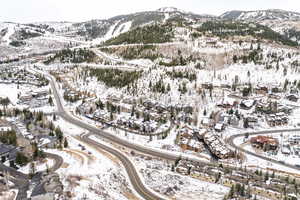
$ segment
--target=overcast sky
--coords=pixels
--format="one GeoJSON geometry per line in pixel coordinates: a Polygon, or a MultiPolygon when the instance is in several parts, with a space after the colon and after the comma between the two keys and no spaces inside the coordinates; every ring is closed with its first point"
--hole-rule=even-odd
{"type": "Polygon", "coordinates": [[[210,14],[219,15],[229,10],[246,10],[269,9],[281,9],[300,12],[300,0],[204,0],[145,0],[100,0],[1,0],[3,1],[0,7],[0,21],[22,22],[23,23],[39,21],[71,21],[75,22],[84,21],[92,19],[104,19],[118,15],[142,11],[155,10],[161,7],[176,7],[181,9],[199,14],[210,14]]]}

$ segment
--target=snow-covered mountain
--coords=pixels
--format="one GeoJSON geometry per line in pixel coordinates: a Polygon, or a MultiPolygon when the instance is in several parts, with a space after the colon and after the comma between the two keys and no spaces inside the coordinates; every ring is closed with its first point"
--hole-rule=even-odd
{"type": "Polygon", "coordinates": [[[254,21],[273,20],[300,20],[300,13],[282,10],[276,9],[269,9],[271,10],[267,10],[247,11],[232,11],[226,12],[219,17],[223,19],[237,20],[254,21]]]}
{"type": "Polygon", "coordinates": [[[182,10],[174,7],[164,7],[160,8],[156,11],[160,12],[164,12],[168,13],[172,12],[170,13],[175,12],[179,12],[184,13],[186,12],[182,10]]]}
{"type": "Polygon", "coordinates": [[[156,23],[171,21],[182,22],[182,21],[199,26],[202,22],[212,20],[235,20],[250,21],[267,26],[295,41],[300,41],[300,13],[277,10],[245,11],[233,11],[227,12],[219,17],[208,15],[204,15],[196,14],[172,7],[164,7],[154,11],[148,11],[116,16],[108,19],[98,19],[82,22],[75,23],[67,22],[41,22],[25,24],[5,22],[0,23],[0,57],[3,56],[24,53],[34,53],[37,51],[46,51],[50,49],[57,49],[69,47],[92,41],[96,44],[114,37],[138,27],[156,23]]]}
{"type": "Polygon", "coordinates": [[[97,19],[84,22],[77,23],[63,22],[46,22],[26,24],[10,23],[0,23],[0,41],[22,40],[34,36],[54,35],[57,36],[87,40],[100,39],[108,39],[116,36],[133,28],[140,26],[157,22],[162,22],[174,18],[181,18],[190,21],[196,20],[204,18],[213,18],[213,16],[207,15],[200,15],[187,12],[176,8],[170,7],[165,7],[159,9],[155,11],[151,11],[141,12],[125,15],[120,15],[109,19],[99,20],[97,19]]]}
{"type": "Polygon", "coordinates": [[[300,13],[282,10],[276,9],[270,9],[268,10],[246,11],[232,11],[226,12],[219,17],[220,19],[225,20],[226,20],[249,21],[261,24],[268,27],[294,41],[296,41],[300,44],[300,13]]]}

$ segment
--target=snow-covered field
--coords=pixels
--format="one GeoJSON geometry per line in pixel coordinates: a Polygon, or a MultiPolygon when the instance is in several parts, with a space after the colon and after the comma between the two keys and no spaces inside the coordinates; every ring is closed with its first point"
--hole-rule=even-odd
{"type": "Polygon", "coordinates": [[[78,136],[85,131],[61,119],[60,119],[54,123],[58,125],[62,125],[61,128],[67,138],[69,144],[68,148],[61,150],[47,150],[47,152],[57,154],[63,157],[64,163],[62,167],[57,171],[61,177],[66,188],[66,191],[70,191],[72,195],[72,199],[81,199],[85,197],[89,199],[99,199],[103,200],[110,199],[139,199],[131,186],[125,170],[124,170],[117,159],[103,151],[93,148],[77,139],[76,136],[78,136]]]}
{"type": "Polygon", "coordinates": [[[138,167],[144,179],[146,184],[156,191],[168,196],[172,199],[176,199],[189,200],[187,199],[196,200],[202,200],[217,199],[215,200],[223,199],[228,192],[229,188],[216,184],[206,182],[187,176],[183,176],[177,173],[171,172],[170,164],[166,163],[166,162],[153,159],[148,159],[136,157],[134,161],[138,164],[138,167]]]}
{"type": "Polygon", "coordinates": [[[35,170],[34,172],[40,172],[45,171],[53,166],[55,161],[51,159],[48,159],[48,158],[41,161],[38,161],[32,162],[28,164],[27,165],[20,168],[17,170],[25,174],[29,174],[31,173],[33,169],[32,167],[32,163],[34,163],[34,170],[35,170]]]}

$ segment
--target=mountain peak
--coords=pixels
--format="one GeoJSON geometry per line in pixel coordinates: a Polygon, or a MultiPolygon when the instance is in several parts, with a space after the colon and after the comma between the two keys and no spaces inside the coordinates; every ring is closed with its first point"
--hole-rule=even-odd
{"type": "Polygon", "coordinates": [[[185,11],[179,9],[174,7],[163,7],[161,8],[160,8],[156,11],[161,12],[180,12],[185,13],[185,11]]]}

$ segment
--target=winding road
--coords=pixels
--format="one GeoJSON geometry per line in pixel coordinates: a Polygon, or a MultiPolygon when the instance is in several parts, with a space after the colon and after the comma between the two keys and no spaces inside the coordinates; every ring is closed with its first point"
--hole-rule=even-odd
{"type": "MultiPolygon", "coordinates": [[[[167,154],[163,154],[158,151],[153,150],[140,146],[133,144],[127,141],[105,132],[101,130],[72,117],[68,112],[66,112],[62,104],[60,95],[59,95],[53,76],[47,75],[50,79],[51,87],[55,98],[58,111],[58,115],[68,122],[89,131],[91,133],[88,135],[94,134],[106,139],[113,143],[118,144],[137,151],[171,160],[175,160],[178,156],[172,156],[167,154]]],[[[98,147],[110,153],[115,156],[121,161],[125,168],[127,172],[131,182],[134,188],[139,194],[142,198],[149,200],[159,200],[164,199],[153,191],[147,188],[142,181],[134,165],[126,155],[115,149],[107,145],[101,144],[92,140],[87,137],[89,136],[84,136],[83,140],[90,145],[98,147]]]]}
{"type": "MultiPolygon", "coordinates": [[[[73,117],[69,113],[65,111],[64,107],[62,104],[60,95],[59,95],[55,81],[53,77],[46,74],[49,77],[52,90],[55,98],[58,111],[58,115],[62,117],[66,121],[77,126],[87,130],[91,133],[82,137],[84,141],[92,146],[95,146],[103,149],[117,157],[121,161],[125,168],[127,172],[131,182],[134,188],[143,198],[148,199],[163,199],[154,192],[148,189],[141,180],[139,175],[132,162],[122,153],[114,149],[109,146],[99,143],[89,138],[90,135],[95,135],[108,140],[112,143],[117,144],[121,146],[141,153],[171,161],[174,161],[180,157],[179,155],[175,155],[171,153],[164,152],[133,143],[113,135],[95,127],[77,119],[73,117]]],[[[249,155],[290,168],[299,170],[299,168],[293,165],[275,160],[271,158],[266,157],[254,153],[244,149],[234,144],[234,139],[236,138],[245,136],[247,133],[246,131],[245,133],[234,135],[229,138],[228,144],[234,148],[249,155]]],[[[300,131],[300,129],[285,129],[281,130],[275,129],[277,130],[270,130],[254,132],[249,133],[250,136],[274,133],[300,131]]],[[[196,159],[189,159],[198,162],[203,162],[196,159]]]]}
{"type": "MultiPolygon", "coordinates": [[[[30,182],[29,179],[29,175],[22,173],[11,167],[8,167],[2,164],[0,164],[0,171],[7,172],[9,173],[11,177],[10,176],[9,180],[14,183],[15,187],[18,188],[18,193],[16,199],[17,200],[22,200],[27,199],[27,192],[29,189],[30,182]]],[[[45,153],[45,156],[48,158],[55,160],[55,164],[50,168],[48,169],[51,171],[55,171],[60,168],[63,163],[63,159],[59,155],[47,153],[45,153]]],[[[39,182],[40,182],[40,176],[41,172],[40,172],[36,174],[36,181],[39,182]]]]}
{"type": "Polygon", "coordinates": [[[234,148],[244,153],[255,157],[272,163],[282,165],[282,166],[297,170],[300,170],[300,168],[294,165],[283,162],[267,157],[260,155],[242,148],[234,143],[234,140],[237,138],[246,136],[246,134],[249,134],[249,136],[262,135],[268,134],[277,133],[291,132],[300,131],[300,128],[295,128],[297,129],[281,129],[269,130],[253,132],[246,132],[241,134],[233,135],[232,136],[228,138],[228,144],[234,148]]]}

